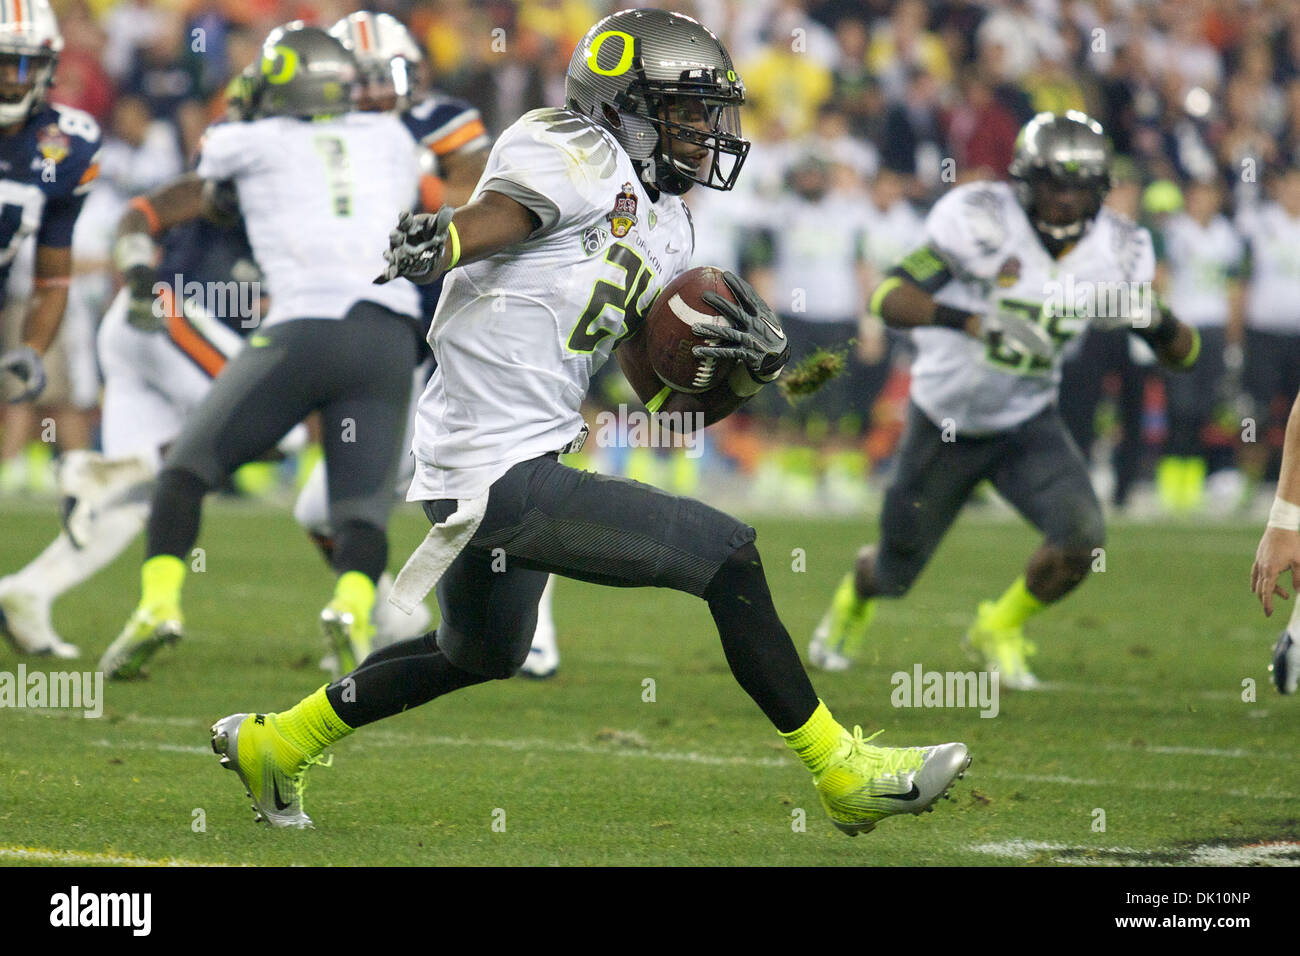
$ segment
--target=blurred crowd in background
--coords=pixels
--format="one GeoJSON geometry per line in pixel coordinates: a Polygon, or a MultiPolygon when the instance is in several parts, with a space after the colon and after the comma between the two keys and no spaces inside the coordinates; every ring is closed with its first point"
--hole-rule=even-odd
{"type": "MultiPolygon", "coordinates": [[[[786,320],[798,354],[819,347],[844,354],[846,373],[814,398],[792,405],[774,391],[711,433],[702,458],[635,449],[590,448],[586,463],[697,493],[746,487],[759,504],[852,510],[870,505],[897,445],[906,406],[908,342],[865,315],[870,292],[887,268],[922,241],[926,209],[947,189],[972,179],[1005,177],[1018,129],[1038,111],[1084,110],[1102,123],[1118,155],[1109,205],[1153,229],[1162,258],[1158,286],[1181,317],[1209,331],[1201,372],[1177,382],[1159,371],[1141,343],[1124,333],[1089,333],[1070,348],[1061,405],[1108,501],[1135,511],[1233,513],[1264,494],[1290,401],[1300,387],[1300,106],[1300,2],[1283,0],[680,0],[663,6],[694,15],[723,39],[748,90],[743,132],[754,144],[734,193],[697,188],[688,196],[696,224],[697,262],[742,271],[786,320]]],[[[105,144],[100,186],[106,211],[165,181],[192,162],[204,127],[220,118],[226,83],[253,59],[270,28],[295,17],[327,26],[358,6],[325,0],[54,0],[65,42],[52,98],[90,112],[103,125],[105,144]]],[[[567,0],[390,0],[369,6],[399,16],[427,51],[434,87],[475,104],[494,135],[530,108],[564,103],[564,74],[576,41],[601,15],[629,4],[567,0]]],[[[49,443],[10,428],[5,434],[0,494],[33,494],[45,487],[49,443]]],[[[86,240],[76,268],[102,277],[101,301],[112,292],[106,243],[86,240]]],[[[603,376],[593,396],[606,405],[632,400],[617,374],[603,376]]],[[[93,412],[59,440],[93,442],[93,412]]],[[[67,408],[93,409],[94,394],[62,396],[67,408]]],[[[94,334],[71,322],[66,334],[94,334]]]]}

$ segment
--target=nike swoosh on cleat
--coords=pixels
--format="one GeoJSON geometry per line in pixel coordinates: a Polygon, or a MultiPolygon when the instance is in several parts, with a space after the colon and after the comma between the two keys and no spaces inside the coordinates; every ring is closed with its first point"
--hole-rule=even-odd
{"type": "Polygon", "coordinates": [[[273,780],[273,799],[275,807],[277,811],[282,811],[290,807],[290,803],[283,801],[278,788],[278,780],[273,780]]]}
{"type": "Polygon", "coordinates": [[[886,797],[891,799],[906,800],[914,800],[919,798],[920,792],[917,785],[913,783],[910,791],[902,793],[887,793],[879,794],[879,796],[886,797]]]}

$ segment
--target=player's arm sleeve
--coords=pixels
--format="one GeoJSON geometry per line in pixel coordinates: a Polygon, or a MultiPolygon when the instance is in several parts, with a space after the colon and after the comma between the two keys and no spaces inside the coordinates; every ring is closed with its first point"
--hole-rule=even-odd
{"type": "Polygon", "coordinates": [[[94,127],[85,134],[72,137],[72,146],[67,160],[55,167],[55,177],[65,177],[73,181],[72,188],[55,193],[47,200],[36,240],[39,247],[66,248],[71,246],[74,227],[87,195],[99,176],[101,154],[98,127],[94,127]]]}
{"type": "Polygon", "coordinates": [[[438,157],[442,157],[459,152],[473,152],[486,149],[492,144],[486,127],[477,109],[459,101],[452,101],[436,108],[431,114],[427,131],[422,130],[419,139],[420,144],[438,157]]]}
{"type": "Polygon", "coordinates": [[[518,122],[503,134],[492,150],[478,190],[501,193],[531,211],[541,223],[532,236],[588,222],[602,211],[600,192],[604,186],[604,210],[612,209],[618,187],[605,178],[612,172],[617,160],[613,145],[593,128],[589,133],[597,141],[580,156],[569,143],[543,129],[534,130],[518,122]]]}
{"type": "Polygon", "coordinates": [[[906,281],[933,295],[964,271],[960,266],[967,256],[964,251],[977,245],[971,226],[975,211],[971,209],[973,195],[959,189],[945,194],[935,205],[926,217],[923,242],[886,273],[886,280],[906,281]]]}
{"type": "Polygon", "coordinates": [[[915,249],[889,270],[886,277],[908,282],[921,288],[932,295],[952,280],[953,275],[941,253],[932,246],[927,244],[915,249]]]}

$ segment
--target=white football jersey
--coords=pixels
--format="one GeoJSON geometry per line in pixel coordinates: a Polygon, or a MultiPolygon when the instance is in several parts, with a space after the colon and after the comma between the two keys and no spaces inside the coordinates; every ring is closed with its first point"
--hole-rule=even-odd
{"type": "Polygon", "coordinates": [[[907,200],[900,199],[887,209],[881,210],[868,200],[864,259],[882,275],[925,239],[924,219],[907,200]]]}
{"type": "Polygon", "coordinates": [[[1142,286],[1148,295],[1156,264],[1149,232],[1105,208],[1079,241],[1058,260],[1046,251],[1008,184],[981,182],[956,187],[941,198],[926,218],[926,244],[940,255],[953,277],[935,295],[937,302],[979,314],[994,312],[1018,316],[1039,323],[1056,345],[1054,359],[1046,362],[1007,346],[994,349],[964,332],[940,327],[923,327],[911,331],[918,352],[912,368],[911,399],[941,428],[949,419],[959,434],[989,434],[1013,429],[1054,403],[1059,385],[1062,350],[1086,327],[1092,304],[1142,286]]]}
{"type": "Polygon", "coordinates": [[[1241,238],[1226,217],[1218,214],[1204,228],[1187,214],[1179,214],[1170,218],[1160,230],[1163,248],[1162,259],[1168,263],[1170,279],[1168,305],[1173,314],[1186,323],[1202,327],[1221,327],[1226,325],[1230,311],[1228,280],[1240,274],[1244,265],[1245,247],[1241,238]]]}
{"type": "Polygon", "coordinates": [[[496,255],[449,272],[428,336],[439,365],[420,401],[413,449],[417,467],[408,500],[475,498],[515,464],[562,448],[579,434],[584,422],[579,410],[593,372],[606,361],[620,338],[631,332],[661,288],[689,266],[693,243],[691,221],[681,198],[665,194],[652,203],[625,152],[608,132],[580,115],[561,109],[539,109],[526,114],[497,139],[474,195],[487,191],[503,193],[536,213],[542,225],[525,241],[496,255]]]}
{"type": "Polygon", "coordinates": [[[1247,295],[1246,320],[1249,328],[1276,333],[1300,334],[1300,220],[1291,218],[1280,205],[1274,202],[1267,202],[1239,217],[1239,225],[1250,246],[1250,276],[1247,295]]]}
{"type": "Polygon", "coordinates": [[[253,253],[274,293],[264,326],[299,318],[339,319],[359,300],[371,301],[406,316],[419,315],[418,291],[404,278],[378,287],[371,281],[387,267],[383,255],[400,214],[416,206],[420,173],[414,140],[400,120],[391,114],[358,112],[314,122],[285,117],[272,117],[245,123],[224,123],[207,130],[201,149],[198,174],[207,180],[234,180],[253,253]]]}
{"type": "Polygon", "coordinates": [[[818,200],[809,200],[790,192],[771,204],[768,221],[773,230],[773,260],[772,307],[781,315],[814,322],[855,322],[866,306],[857,268],[865,253],[864,245],[869,209],[858,197],[835,191],[829,191],[818,200]]]}

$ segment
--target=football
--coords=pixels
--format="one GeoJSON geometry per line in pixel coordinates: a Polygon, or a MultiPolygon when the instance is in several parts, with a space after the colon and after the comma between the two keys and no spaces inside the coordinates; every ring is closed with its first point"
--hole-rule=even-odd
{"type": "Polygon", "coordinates": [[[695,394],[708,391],[727,380],[735,365],[735,360],[695,357],[692,348],[704,344],[719,344],[719,340],[702,338],[693,332],[691,326],[700,323],[727,325],[729,321],[702,300],[702,294],[711,291],[730,301],[736,301],[723,280],[723,271],[713,267],[698,267],[681,274],[664,288],[653,304],[646,319],[647,344],[650,363],[660,381],[678,391],[695,394]]]}

